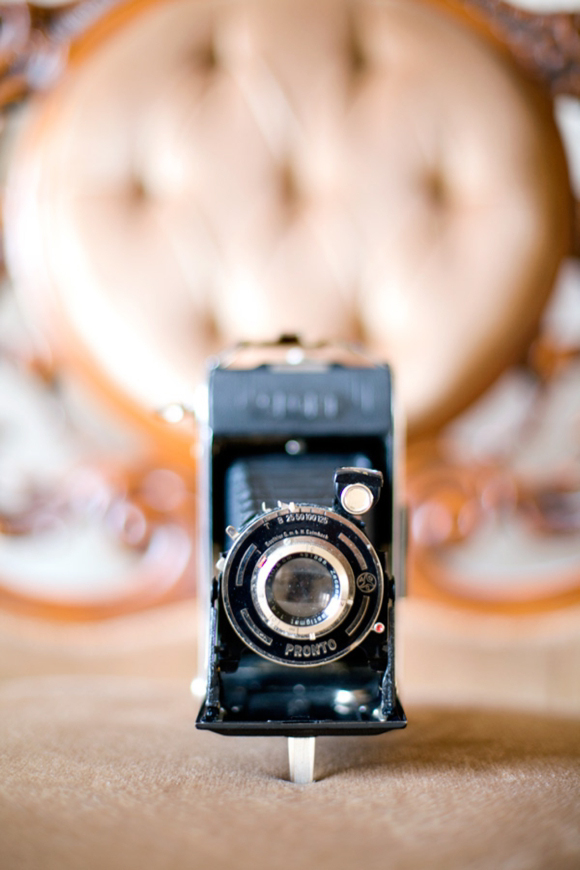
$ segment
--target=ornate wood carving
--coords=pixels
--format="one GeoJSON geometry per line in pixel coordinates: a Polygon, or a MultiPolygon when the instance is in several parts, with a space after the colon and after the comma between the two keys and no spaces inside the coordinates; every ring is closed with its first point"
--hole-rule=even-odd
{"type": "Polygon", "coordinates": [[[548,87],[552,94],[572,94],[580,97],[580,14],[557,13],[540,15],[517,8],[499,0],[462,0],[465,6],[480,11],[484,16],[491,30],[510,50],[522,67],[548,87]]]}
{"type": "Polygon", "coordinates": [[[0,111],[25,97],[30,91],[47,88],[54,82],[66,64],[68,48],[72,39],[86,29],[108,9],[116,4],[119,0],[82,0],[67,5],[47,8],[32,3],[0,4],[0,111]]]}
{"type": "MultiPolygon", "coordinates": [[[[4,74],[0,93],[0,106],[12,101],[26,88],[47,86],[53,80],[56,64],[55,59],[62,55],[71,39],[84,30],[108,9],[116,4],[119,0],[78,0],[63,6],[45,7],[32,3],[0,4],[0,73],[4,74]]],[[[484,16],[492,32],[506,44],[520,64],[549,87],[552,93],[564,93],[580,95],[580,14],[562,13],[540,15],[517,8],[501,0],[462,0],[464,6],[474,9],[484,16]]]]}

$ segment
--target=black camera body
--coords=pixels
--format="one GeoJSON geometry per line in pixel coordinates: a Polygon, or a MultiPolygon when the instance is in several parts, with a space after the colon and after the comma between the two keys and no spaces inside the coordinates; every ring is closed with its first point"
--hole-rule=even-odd
{"type": "Polygon", "coordinates": [[[196,726],[224,734],[305,737],[336,734],[380,733],[407,724],[395,687],[394,563],[399,542],[394,496],[395,438],[390,370],[348,350],[326,347],[305,349],[293,339],[283,339],[275,345],[242,347],[230,358],[221,359],[210,371],[205,483],[210,561],[215,567],[209,603],[207,689],[196,726]]]}

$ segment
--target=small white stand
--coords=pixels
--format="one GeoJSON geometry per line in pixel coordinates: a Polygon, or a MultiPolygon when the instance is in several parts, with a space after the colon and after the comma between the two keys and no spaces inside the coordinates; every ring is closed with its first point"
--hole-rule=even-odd
{"type": "Polygon", "coordinates": [[[307,784],[313,781],[315,750],[315,737],[301,738],[296,738],[288,737],[288,745],[290,780],[297,784],[307,784]]]}

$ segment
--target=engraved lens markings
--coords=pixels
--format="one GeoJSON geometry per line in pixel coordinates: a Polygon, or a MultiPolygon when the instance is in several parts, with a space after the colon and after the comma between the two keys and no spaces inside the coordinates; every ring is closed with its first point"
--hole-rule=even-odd
{"type": "Polygon", "coordinates": [[[343,533],[340,533],[339,540],[343,542],[351,551],[354,555],[359,565],[363,570],[367,567],[367,563],[358,547],[343,533]]]}
{"type": "Polygon", "coordinates": [[[248,548],[243,557],[238,568],[236,576],[236,586],[242,586],[243,584],[245,571],[248,564],[253,554],[257,551],[257,547],[252,543],[248,548]]]}
{"type": "Polygon", "coordinates": [[[323,525],[328,525],[328,520],[326,516],[315,513],[298,512],[295,510],[283,515],[279,516],[277,520],[278,524],[286,524],[300,522],[300,523],[309,522],[317,523],[323,525]]]}
{"type": "Polygon", "coordinates": [[[352,636],[357,631],[365,616],[369,606],[370,600],[368,596],[365,596],[362,601],[358,612],[354,619],[345,630],[345,632],[348,636],[352,636]]]}
{"type": "Polygon", "coordinates": [[[241,612],[241,615],[249,629],[264,643],[268,646],[272,645],[273,640],[270,636],[266,635],[254,622],[247,609],[244,608],[241,612]]]}
{"type": "Polygon", "coordinates": [[[329,652],[334,652],[337,648],[337,644],[335,640],[331,638],[329,640],[310,644],[297,644],[287,643],[285,650],[285,657],[306,658],[317,657],[321,655],[325,655],[329,652]]]}

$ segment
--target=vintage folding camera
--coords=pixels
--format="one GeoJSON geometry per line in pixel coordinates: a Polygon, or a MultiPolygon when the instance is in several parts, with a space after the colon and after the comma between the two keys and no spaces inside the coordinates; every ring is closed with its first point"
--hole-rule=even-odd
{"type": "Polygon", "coordinates": [[[388,365],[377,365],[350,349],[328,346],[305,348],[291,336],[271,345],[245,345],[216,362],[210,373],[205,484],[207,498],[210,552],[207,583],[210,587],[206,694],[196,725],[226,735],[279,735],[289,737],[291,778],[307,782],[312,776],[315,736],[375,734],[407,725],[395,686],[395,570],[402,570],[401,536],[394,496],[397,434],[394,429],[391,375],[388,365]]]}

